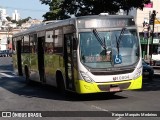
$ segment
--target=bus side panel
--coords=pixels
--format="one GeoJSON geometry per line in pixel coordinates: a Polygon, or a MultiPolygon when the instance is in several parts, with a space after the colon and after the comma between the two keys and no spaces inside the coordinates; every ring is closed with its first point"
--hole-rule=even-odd
{"type": "Polygon", "coordinates": [[[54,47],[53,34],[53,30],[48,30],[50,31],[46,31],[45,40],[44,47],[45,45],[44,52],[44,65],[45,69],[44,67],[45,72],[46,84],[47,84],[51,85],[56,86],[55,76],[56,70],[56,68],[59,68],[59,63],[58,56],[54,54],[54,47]]]}
{"type": "Polygon", "coordinates": [[[38,59],[37,52],[37,34],[34,34],[30,36],[30,69],[29,67],[30,75],[30,79],[35,81],[39,81],[40,77],[39,79],[38,63],[37,57],[38,59]]]}
{"type": "Polygon", "coordinates": [[[15,53],[12,55],[13,63],[14,72],[18,75],[18,64],[17,60],[18,62],[17,57],[17,53],[15,53]]]}
{"type": "Polygon", "coordinates": [[[65,70],[63,58],[63,33],[62,28],[57,28],[54,30],[46,31],[45,44],[45,53],[44,58],[45,68],[46,84],[51,84],[49,85],[57,86],[56,77],[56,72],[59,71],[64,75],[65,74],[65,70]]]}
{"type": "Polygon", "coordinates": [[[30,56],[30,69],[29,67],[30,73],[30,79],[35,81],[39,81],[40,78],[39,77],[38,67],[37,54],[35,53],[31,53],[30,56]]]}
{"type": "Polygon", "coordinates": [[[23,53],[21,54],[22,64],[22,68],[24,75],[25,73],[24,69],[26,65],[28,68],[30,65],[30,57],[29,53],[23,53]]]}
{"type": "Polygon", "coordinates": [[[45,58],[45,71],[46,79],[46,83],[50,85],[57,86],[56,80],[55,76],[56,78],[56,71],[59,70],[62,72],[63,75],[65,70],[64,69],[63,60],[63,56],[61,55],[56,54],[52,55],[47,55],[46,53],[45,58]]]}
{"type": "Polygon", "coordinates": [[[59,56],[56,57],[56,55],[52,55],[52,54],[45,53],[44,57],[45,69],[46,83],[50,85],[54,85],[55,87],[56,83],[55,78],[56,69],[58,66],[59,61],[58,61],[57,57],[59,56]]]}
{"type": "Polygon", "coordinates": [[[22,51],[21,49],[22,53],[21,55],[22,57],[21,56],[22,61],[22,69],[25,77],[25,65],[28,69],[29,71],[30,65],[30,44],[29,35],[25,35],[24,37],[23,35],[22,44],[22,51]]]}

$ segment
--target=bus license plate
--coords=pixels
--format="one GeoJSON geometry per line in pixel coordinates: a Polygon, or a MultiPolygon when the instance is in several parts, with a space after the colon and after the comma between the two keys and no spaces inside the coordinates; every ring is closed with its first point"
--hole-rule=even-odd
{"type": "Polygon", "coordinates": [[[110,92],[113,92],[120,91],[120,88],[118,87],[111,87],[110,90],[110,92]]]}

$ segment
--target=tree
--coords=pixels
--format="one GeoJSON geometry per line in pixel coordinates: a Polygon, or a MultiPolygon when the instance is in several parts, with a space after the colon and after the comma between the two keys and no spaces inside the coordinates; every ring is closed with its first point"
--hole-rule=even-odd
{"type": "Polygon", "coordinates": [[[46,19],[44,20],[62,19],[65,19],[70,17],[71,16],[67,15],[65,11],[64,10],[63,8],[62,10],[63,3],[64,5],[64,0],[40,0],[42,3],[43,4],[49,5],[51,7],[49,9],[51,10],[42,16],[46,19]]]}
{"type": "Polygon", "coordinates": [[[28,18],[22,19],[17,21],[18,26],[20,26],[24,23],[27,23],[25,22],[30,21],[28,20],[32,18],[30,17],[26,17],[28,18]]]}
{"type": "Polygon", "coordinates": [[[6,19],[9,21],[11,21],[11,17],[7,16],[6,19]]]}
{"type": "Polygon", "coordinates": [[[115,14],[116,13],[121,9],[126,10],[128,14],[128,12],[134,7],[135,8],[143,9],[144,5],[150,2],[150,0],[41,0],[39,1],[43,4],[49,5],[51,10],[42,16],[46,19],[45,20],[61,19],[65,19],[70,17],[70,15],[80,16],[91,15],[95,15],[106,12],[111,14],[115,14]]]}
{"type": "MultiPolygon", "coordinates": [[[[143,10],[144,4],[146,4],[150,3],[150,0],[120,0],[121,1],[117,4],[121,7],[120,8],[127,11],[127,15],[129,11],[134,7],[134,8],[138,8],[142,10],[143,10]]],[[[118,0],[117,0],[117,1],[118,1],[118,0]]]]}
{"type": "Polygon", "coordinates": [[[17,21],[15,20],[11,20],[12,23],[16,23],[17,25],[17,21]]]}
{"type": "MultiPolygon", "coordinates": [[[[9,20],[13,23],[15,23],[19,26],[23,25],[21,24],[28,22],[26,21],[30,21],[28,20],[32,18],[30,17],[26,17],[28,18],[17,20],[19,21],[13,20],[9,20]]],[[[8,18],[7,20],[9,21],[8,18]]]]}

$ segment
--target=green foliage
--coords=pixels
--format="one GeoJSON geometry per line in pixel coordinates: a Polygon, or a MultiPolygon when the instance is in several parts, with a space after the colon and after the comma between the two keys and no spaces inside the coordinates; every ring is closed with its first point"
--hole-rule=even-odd
{"type": "Polygon", "coordinates": [[[142,10],[143,10],[144,4],[147,4],[151,1],[149,0],[116,0],[119,1],[117,5],[119,5],[121,9],[126,10],[128,13],[130,9],[131,10],[134,6],[134,8],[138,8],[142,10]]]}
{"type": "Polygon", "coordinates": [[[50,11],[43,15],[43,16],[45,19],[46,20],[65,19],[70,17],[70,15],[80,16],[91,15],[96,15],[98,14],[108,12],[106,13],[114,14],[118,12],[120,8],[121,9],[126,10],[128,13],[133,7],[136,8],[143,9],[144,5],[150,2],[150,0],[41,0],[39,1],[43,4],[49,5],[50,7],[50,11]]]}
{"type": "Polygon", "coordinates": [[[57,20],[61,19],[65,19],[70,17],[71,16],[67,15],[62,7],[64,3],[64,0],[40,0],[42,3],[43,4],[49,5],[50,7],[50,11],[43,15],[43,18],[44,16],[45,20],[48,20],[59,19],[57,20]]]}
{"type": "Polygon", "coordinates": [[[6,16],[6,18],[9,22],[9,20],[13,23],[15,23],[19,26],[23,25],[21,24],[28,22],[26,21],[30,21],[28,20],[32,18],[30,17],[26,17],[28,18],[17,20],[19,21],[14,20],[10,20],[8,17],[8,20],[6,16]]]}
{"type": "Polygon", "coordinates": [[[11,17],[7,16],[6,19],[9,21],[11,21],[11,17]]]}
{"type": "Polygon", "coordinates": [[[15,20],[11,20],[12,23],[16,23],[17,25],[17,21],[15,20]]]}
{"type": "Polygon", "coordinates": [[[28,22],[31,17],[27,17],[27,18],[19,20],[20,21],[17,21],[18,26],[21,26],[22,24],[27,22],[27,20],[28,22]]]}

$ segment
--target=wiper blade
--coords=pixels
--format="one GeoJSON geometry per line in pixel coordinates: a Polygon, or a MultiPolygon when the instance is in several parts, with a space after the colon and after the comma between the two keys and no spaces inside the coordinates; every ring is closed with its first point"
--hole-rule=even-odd
{"type": "Polygon", "coordinates": [[[120,42],[122,38],[122,36],[124,33],[126,29],[127,28],[122,28],[121,32],[119,36],[119,37],[118,39],[116,35],[115,34],[116,40],[116,45],[118,53],[119,56],[119,48],[120,42]]]}
{"type": "Polygon", "coordinates": [[[100,44],[104,49],[105,50],[107,50],[105,42],[105,37],[104,39],[104,43],[103,41],[96,29],[93,29],[93,32],[95,36],[100,44]]]}
{"type": "Polygon", "coordinates": [[[122,28],[119,38],[118,39],[119,44],[120,42],[120,41],[122,37],[122,36],[124,33],[126,29],[127,28],[122,28]]]}

